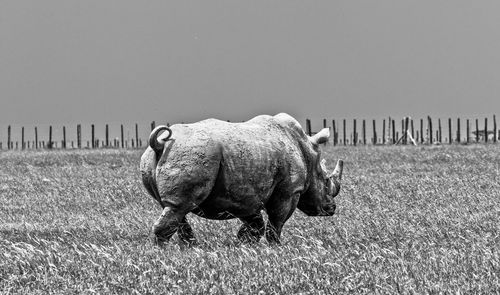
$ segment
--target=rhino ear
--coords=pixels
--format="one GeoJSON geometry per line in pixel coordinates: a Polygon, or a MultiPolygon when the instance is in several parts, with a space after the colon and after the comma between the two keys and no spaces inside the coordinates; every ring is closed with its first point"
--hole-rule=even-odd
{"type": "Polygon", "coordinates": [[[312,143],[315,145],[321,144],[327,142],[330,135],[330,133],[329,128],[324,128],[316,134],[311,137],[310,138],[311,143],[312,143]]]}

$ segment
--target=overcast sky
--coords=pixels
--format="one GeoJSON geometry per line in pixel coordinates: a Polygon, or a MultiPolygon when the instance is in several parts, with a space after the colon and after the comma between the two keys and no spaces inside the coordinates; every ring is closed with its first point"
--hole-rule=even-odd
{"type": "Polygon", "coordinates": [[[391,116],[479,117],[500,112],[500,1],[441,0],[299,1],[128,1],[11,0],[0,2],[0,124],[70,123],[85,122],[127,122],[155,120],[162,122],[193,121],[210,117],[240,121],[261,113],[287,112],[302,120],[306,118],[377,118],[391,116]]]}

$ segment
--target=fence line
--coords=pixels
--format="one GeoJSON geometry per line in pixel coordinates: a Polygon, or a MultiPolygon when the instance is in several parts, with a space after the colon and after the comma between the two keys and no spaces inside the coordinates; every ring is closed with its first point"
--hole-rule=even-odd
{"type": "MultiPolygon", "coordinates": [[[[448,118],[448,135],[443,141],[441,118],[437,118],[438,128],[433,134],[433,119],[427,115],[427,126],[425,126],[423,117],[419,119],[420,123],[419,129],[415,130],[414,125],[414,120],[408,116],[401,120],[401,130],[396,130],[396,120],[389,117],[386,125],[386,119],[382,119],[382,133],[377,129],[377,120],[372,120],[371,138],[367,139],[366,119],[362,119],[360,139],[358,132],[357,118],[353,119],[350,130],[346,119],[342,119],[342,127],[339,120],[330,120],[332,126],[328,126],[328,120],[323,118],[323,128],[330,127],[332,136],[328,143],[335,145],[349,145],[354,146],[358,145],[431,144],[478,143],[482,142],[486,143],[490,142],[497,143],[500,136],[500,130],[497,129],[496,118],[494,114],[492,118],[493,130],[488,130],[488,117],[484,118],[484,127],[480,130],[479,119],[475,118],[475,128],[471,128],[470,120],[466,118],[465,137],[462,132],[461,119],[457,118],[456,125],[452,125],[452,118],[448,118]],[[382,134],[381,139],[377,136],[382,134]]],[[[111,148],[144,148],[147,144],[147,140],[143,140],[139,135],[139,124],[135,123],[134,137],[126,139],[124,125],[120,123],[120,137],[110,140],[109,124],[105,124],[105,138],[101,140],[96,137],[94,124],[90,124],[90,140],[85,140],[82,135],[82,124],[76,124],[76,143],[67,141],[66,126],[62,126],[62,138],[60,142],[54,141],[52,124],[49,127],[48,141],[39,141],[38,127],[34,126],[34,137],[31,141],[25,137],[25,126],[20,127],[21,137],[21,142],[11,140],[14,130],[11,125],[7,126],[7,141],[5,145],[0,139],[0,150],[52,149],[111,148]]],[[[306,132],[309,136],[314,134],[311,119],[306,119],[306,132]]],[[[156,124],[153,120],[150,125],[151,130],[155,129],[156,124]]],[[[150,134],[144,134],[145,139],[150,134]]]]}
{"type": "MultiPolygon", "coordinates": [[[[410,117],[406,117],[401,120],[401,126],[399,131],[396,127],[396,122],[393,118],[389,117],[386,125],[386,119],[382,119],[382,131],[380,134],[376,122],[378,120],[372,120],[372,136],[370,140],[367,140],[366,120],[362,118],[361,133],[359,137],[357,119],[353,119],[350,131],[349,131],[346,123],[346,119],[342,119],[342,131],[336,121],[332,120],[331,128],[333,137],[330,141],[333,145],[373,145],[400,144],[404,145],[411,144],[454,144],[487,143],[490,141],[496,144],[500,138],[500,132],[497,128],[495,115],[493,115],[493,130],[488,130],[488,118],[484,118],[484,125],[483,129],[479,129],[479,120],[475,118],[475,131],[471,131],[470,119],[466,119],[465,134],[462,129],[462,122],[461,118],[457,118],[456,125],[453,124],[452,118],[448,118],[448,131],[443,138],[443,127],[441,123],[441,118],[437,119],[438,126],[437,130],[433,130],[433,123],[436,121],[427,115],[427,126],[424,126],[424,119],[420,118],[420,129],[415,130],[414,120],[410,117]],[[377,136],[382,133],[381,139],[377,136]]],[[[310,119],[306,119],[306,133],[310,135],[315,134],[311,129],[312,124],[310,119]]],[[[325,127],[326,119],[324,119],[323,127],[325,127]]]]}
{"type": "MultiPolygon", "coordinates": [[[[75,140],[68,141],[66,125],[62,126],[61,140],[54,140],[55,136],[52,125],[48,125],[47,141],[39,140],[39,126],[34,126],[32,139],[27,138],[25,132],[25,126],[20,126],[20,141],[13,140],[16,129],[9,125],[7,127],[7,139],[4,143],[0,137],[0,150],[12,150],[61,149],[78,149],[85,148],[89,149],[104,148],[146,148],[146,142],[139,135],[139,124],[135,123],[135,137],[129,138],[125,138],[125,129],[123,124],[120,125],[120,136],[110,141],[110,134],[109,125],[105,123],[105,134],[103,140],[96,137],[96,124],[89,124],[89,138],[84,138],[82,131],[82,124],[76,124],[75,140]]],[[[152,122],[150,127],[154,128],[154,122],[152,122]]],[[[144,137],[149,136],[148,132],[144,137]]]]}

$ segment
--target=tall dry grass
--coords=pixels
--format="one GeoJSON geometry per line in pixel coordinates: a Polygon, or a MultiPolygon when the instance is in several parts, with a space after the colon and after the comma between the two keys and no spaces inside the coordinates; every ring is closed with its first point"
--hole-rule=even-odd
{"type": "Polygon", "coordinates": [[[255,245],[240,245],[235,236],[239,226],[239,221],[212,221],[189,216],[200,243],[196,248],[181,248],[175,239],[162,249],[152,246],[148,237],[151,225],[160,213],[160,208],[142,187],[138,170],[140,151],[112,151],[0,152],[0,293],[141,293],[168,293],[241,294],[258,292],[283,294],[298,293],[324,294],[349,292],[356,293],[500,293],[500,147],[492,145],[472,146],[406,147],[325,147],[325,157],[331,166],[338,157],[346,160],[342,191],[337,199],[338,211],[334,217],[308,217],[297,210],[285,226],[280,247],[271,247],[263,240],[255,245]]]}

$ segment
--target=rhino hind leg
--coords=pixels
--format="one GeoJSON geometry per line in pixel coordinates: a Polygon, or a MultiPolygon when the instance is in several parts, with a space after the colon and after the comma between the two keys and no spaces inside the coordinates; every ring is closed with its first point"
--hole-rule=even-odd
{"type": "Polygon", "coordinates": [[[179,239],[181,243],[190,246],[197,245],[197,241],[194,235],[193,229],[192,228],[188,222],[186,217],[184,215],[184,217],[179,224],[178,230],[177,232],[179,239]]]}
{"type": "Polygon", "coordinates": [[[237,236],[240,241],[244,243],[254,243],[259,241],[264,234],[265,230],[265,224],[261,213],[259,212],[258,214],[246,217],[240,218],[242,220],[243,224],[238,231],[237,236]]]}
{"type": "Polygon", "coordinates": [[[156,236],[152,239],[154,243],[161,246],[163,243],[167,242],[172,236],[179,228],[179,226],[183,226],[183,235],[187,236],[186,231],[187,226],[189,226],[186,221],[184,224],[186,212],[180,211],[166,206],[163,210],[161,215],[158,219],[154,224],[152,228],[153,234],[156,236]]]}

